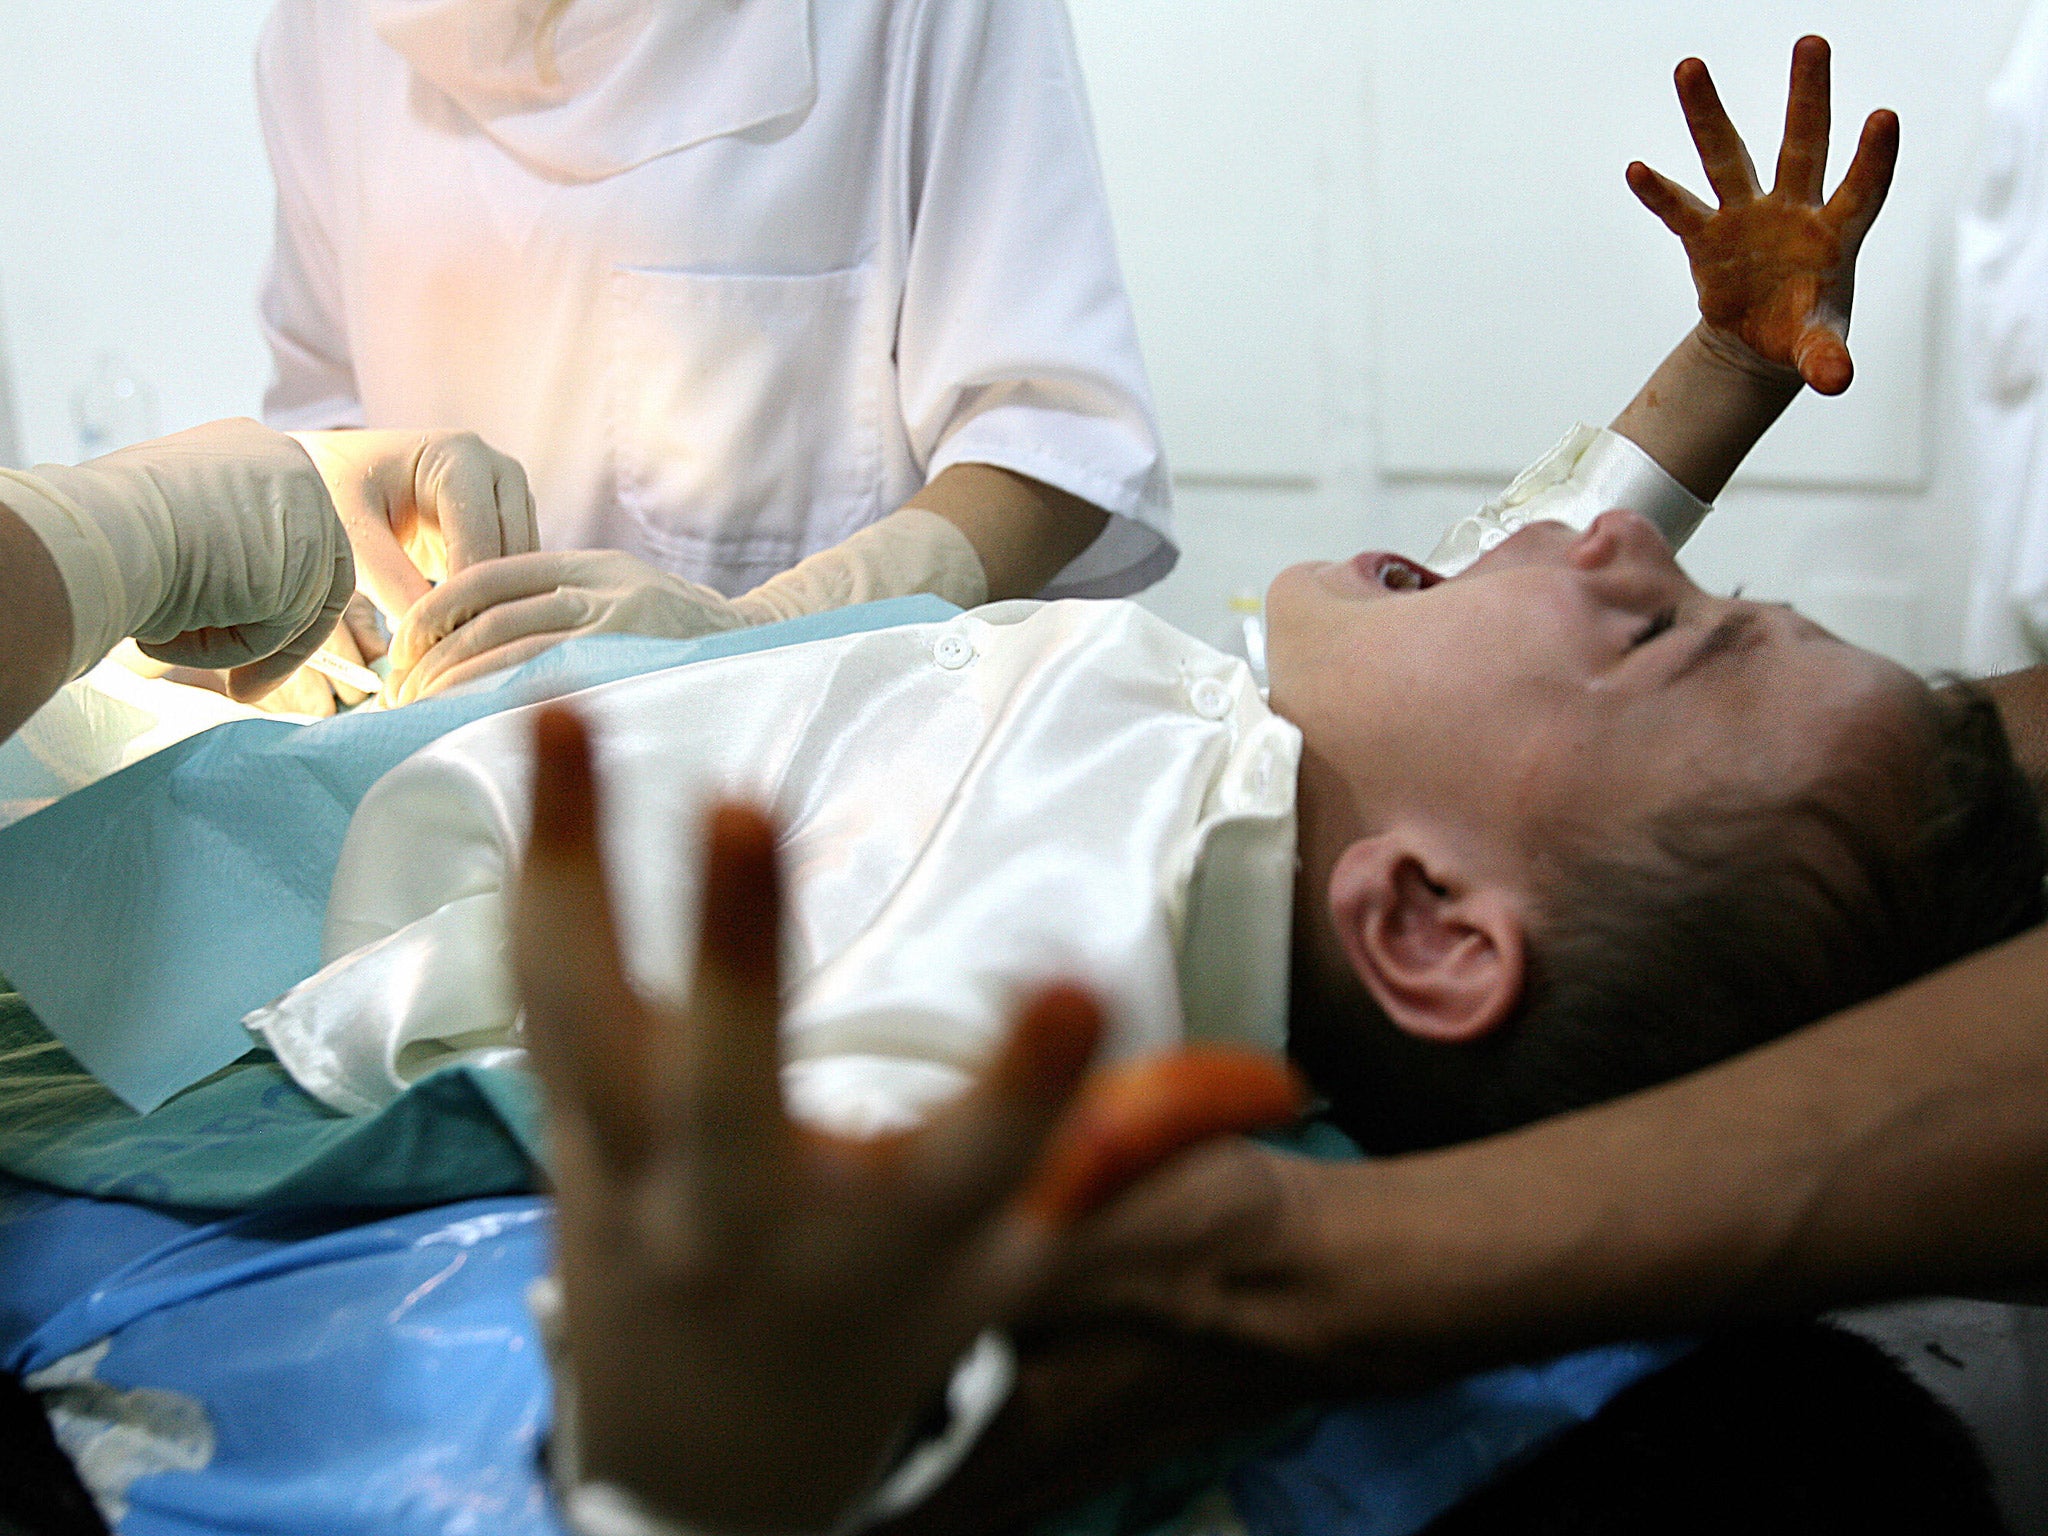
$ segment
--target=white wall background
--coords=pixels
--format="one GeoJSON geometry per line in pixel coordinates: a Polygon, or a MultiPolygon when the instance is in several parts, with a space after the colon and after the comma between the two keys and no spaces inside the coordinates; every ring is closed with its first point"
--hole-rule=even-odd
{"type": "Polygon", "coordinates": [[[28,461],[77,457],[72,398],[91,381],[103,354],[124,360],[117,370],[154,391],[159,431],[258,409],[268,366],[255,321],[255,292],[270,241],[271,196],[253,101],[253,44],[270,0],[8,0],[0,17],[0,297],[13,369],[20,452],[28,461]]]}
{"type": "Polygon", "coordinates": [[[1669,84],[1672,66],[1690,52],[1709,59],[1730,110],[1766,169],[1775,160],[1791,43],[1809,30],[1835,42],[1836,176],[1867,111],[1888,104],[1905,119],[1898,182],[1861,263],[1854,342],[1859,381],[1844,400],[1802,399],[1727,494],[1686,562],[1704,582],[1790,600],[1837,631],[1927,668],[1956,663],[1970,528],[1952,436],[1945,282],[1955,198],[1971,161],[1981,96],[2016,32],[2023,0],[1724,0],[1714,7],[1650,5],[1637,0],[1478,0],[1423,6],[1389,0],[1071,0],[1126,262],[1176,470],[1186,559],[1147,601],[1198,633],[1219,627],[1231,591],[1257,587],[1278,563],[1381,546],[1425,554],[1438,532],[1578,420],[1608,421],[1696,315],[1682,252],[1626,190],[1621,170],[1634,157],[1705,189],[1669,84]]]}
{"type": "MultiPolygon", "coordinates": [[[[1924,667],[1955,661],[1968,520],[1950,440],[1944,287],[1953,198],[1969,164],[1980,96],[2015,31],[2022,0],[1739,0],[1685,8],[1626,0],[1444,0],[1071,0],[1134,300],[1178,476],[1185,561],[1149,601],[1197,633],[1216,630],[1231,591],[1259,587],[1280,563],[1381,545],[1423,553],[1439,530],[1578,419],[1606,421],[1691,320],[1690,287],[1678,247],[1629,197],[1620,172],[1632,156],[1703,186],[1669,87],[1670,66],[1690,51],[1707,57],[1760,162],[1774,157],[1791,41],[1815,29],[1836,43],[1837,175],[1865,111],[1894,105],[1906,124],[1899,182],[1863,262],[1854,344],[1860,379],[1845,401],[1802,400],[1695,544],[1690,562],[1705,581],[1793,599],[1826,624],[1924,667]]],[[[107,354],[155,396],[158,431],[257,408],[267,370],[252,313],[270,225],[269,192],[249,87],[251,45],[269,0],[9,0],[0,35],[0,293],[22,458],[75,457],[74,401],[107,354]]]]}

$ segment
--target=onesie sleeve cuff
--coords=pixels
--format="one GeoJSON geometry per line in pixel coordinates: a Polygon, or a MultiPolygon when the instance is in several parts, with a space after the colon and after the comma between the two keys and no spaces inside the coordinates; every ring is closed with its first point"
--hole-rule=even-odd
{"type": "Polygon", "coordinates": [[[1633,441],[1610,430],[1578,424],[1559,444],[1521,473],[1501,495],[1450,528],[1425,563],[1440,575],[1455,575],[1531,521],[1558,521],[1583,530],[1604,511],[1626,507],[1649,520],[1674,549],[1682,547],[1712,507],[1691,494],[1633,441]]]}

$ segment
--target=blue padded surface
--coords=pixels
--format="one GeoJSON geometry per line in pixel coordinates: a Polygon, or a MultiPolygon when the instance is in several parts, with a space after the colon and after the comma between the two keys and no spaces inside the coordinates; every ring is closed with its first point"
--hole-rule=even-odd
{"type": "MultiPolygon", "coordinates": [[[[221,1221],[31,1191],[0,1181],[0,1272],[9,1280],[0,1317],[0,1366],[27,1374],[109,1338],[93,1377],[123,1390],[173,1393],[198,1405],[215,1434],[214,1452],[201,1468],[150,1473],[127,1487],[122,1536],[215,1536],[222,1531],[288,1531],[305,1536],[560,1536],[535,1456],[550,1423],[550,1389],[523,1291],[547,1263],[551,1207],[536,1196],[475,1200],[379,1219],[261,1213],[221,1221]]],[[[1592,1414],[1615,1392],[1674,1357],[1675,1346],[1636,1346],[1585,1353],[1541,1368],[1495,1372],[1419,1396],[1359,1403],[1327,1412],[1264,1452],[1190,1459],[1047,1524],[1044,1536],[1166,1536],[1191,1498],[1227,1501],[1253,1536],[1408,1536],[1551,1434],[1592,1414]]]]}

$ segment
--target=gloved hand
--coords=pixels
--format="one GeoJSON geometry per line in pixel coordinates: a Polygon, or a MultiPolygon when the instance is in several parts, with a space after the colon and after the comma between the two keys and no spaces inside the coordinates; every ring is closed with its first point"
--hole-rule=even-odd
{"type": "Polygon", "coordinates": [[[330,632],[355,587],[350,549],[321,478],[305,453],[287,438],[248,420],[229,419],[125,449],[78,466],[40,466],[32,475],[0,470],[0,493],[50,551],[63,580],[72,614],[73,640],[68,676],[80,676],[124,638],[133,636],[146,654],[172,664],[211,669],[232,668],[228,691],[239,700],[260,697],[290,675],[330,632]]]}
{"type": "Polygon", "coordinates": [[[395,622],[442,580],[481,562],[531,552],[539,547],[535,510],[522,466],[469,432],[360,429],[292,433],[320,469],[353,546],[361,587],[395,622]]]}
{"type": "Polygon", "coordinates": [[[747,622],[728,599],[708,587],[666,575],[633,555],[607,551],[537,551],[489,561],[455,575],[412,606],[394,633],[391,650],[390,703],[407,704],[464,681],[516,665],[573,637],[609,632],[683,639],[740,627],[747,622]]]}
{"type": "MultiPolygon", "coordinates": [[[[368,694],[342,681],[328,677],[311,665],[306,665],[257,705],[268,712],[326,718],[366,702],[368,694]]],[[[352,597],[342,617],[320,649],[359,666],[366,666],[385,654],[388,647],[377,630],[376,611],[370,600],[359,591],[352,597]]]]}
{"type": "Polygon", "coordinates": [[[607,631],[685,639],[924,591],[969,608],[986,601],[987,585],[979,555],[964,533],[940,515],[914,506],[897,512],[732,600],[709,588],[664,573],[631,556],[611,551],[545,552],[489,562],[452,577],[408,612],[392,640],[392,703],[406,703],[475,677],[512,666],[575,636],[607,631]]]}

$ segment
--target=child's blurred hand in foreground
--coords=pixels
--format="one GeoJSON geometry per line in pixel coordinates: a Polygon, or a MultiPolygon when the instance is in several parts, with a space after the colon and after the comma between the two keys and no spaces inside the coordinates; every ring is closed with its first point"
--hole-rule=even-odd
{"type": "Polygon", "coordinates": [[[1090,1071],[1103,1020],[1093,999],[1073,986],[1050,987],[1020,1005],[1012,1036],[973,1088],[913,1131],[856,1141],[807,1128],[790,1118],[780,1093],[780,883],[771,824],[753,809],[724,805],[708,820],[703,911],[690,998],[678,1007],[641,997],[625,979],[597,836],[599,812],[589,740],[578,717],[557,707],[539,717],[532,840],[520,887],[513,945],[534,1065],[548,1093],[559,1263],[583,1470],[671,1516],[711,1530],[826,1530],[863,1494],[978,1332],[1010,1322],[1048,1272],[1070,1224],[1185,1147],[1211,1136],[1288,1121],[1301,1110],[1300,1088],[1278,1059],[1211,1047],[1090,1071]]]}

